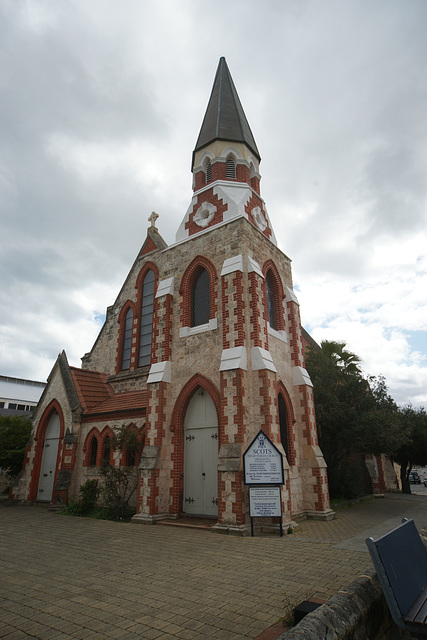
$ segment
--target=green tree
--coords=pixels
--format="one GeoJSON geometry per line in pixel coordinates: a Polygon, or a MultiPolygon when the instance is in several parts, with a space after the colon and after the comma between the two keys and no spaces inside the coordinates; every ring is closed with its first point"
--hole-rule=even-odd
{"type": "Polygon", "coordinates": [[[25,452],[25,448],[31,432],[31,423],[30,419],[19,416],[0,416],[0,466],[12,478],[18,475],[22,469],[25,452]]]}
{"type": "Polygon", "coordinates": [[[410,404],[400,409],[401,426],[401,430],[403,437],[403,441],[399,447],[394,452],[393,458],[400,466],[400,474],[403,493],[411,493],[409,477],[413,465],[427,465],[427,414],[424,408],[413,408],[410,404]]]}
{"type": "Polygon", "coordinates": [[[350,498],[364,493],[368,487],[368,476],[362,457],[365,453],[390,453],[398,447],[402,440],[399,425],[399,410],[388,393],[384,377],[365,379],[359,366],[360,358],[346,349],[344,342],[323,341],[319,351],[311,348],[307,352],[306,365],[314,386],[315,407],[321,447],[328,466],[328,476],[331,496],[350,498]]]}

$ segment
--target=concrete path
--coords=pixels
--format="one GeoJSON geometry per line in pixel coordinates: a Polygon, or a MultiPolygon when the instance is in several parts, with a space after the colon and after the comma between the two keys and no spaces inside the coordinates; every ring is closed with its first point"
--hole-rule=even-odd
{"type": "Polygon", "coordinates": [[[372,567],[364,542],[369,535],[377,536],[400,523],[402,516],[413,517],[419,529],[427,524],[427,497],[392,495],[382,499],[372,499],[338,511],[336,520],[330,522],[304,521],[293,535],[278,537],[233,538],[202,530],[117,523],[65,516],[49,512],[44,507],[0,506],[0,638],[19,640],[24,638],[97,640],[118,639],[171,639],[230,640],[253,639],[285,614],[285,599],[295,604],[311,596],[326,598],[372,567]]]}

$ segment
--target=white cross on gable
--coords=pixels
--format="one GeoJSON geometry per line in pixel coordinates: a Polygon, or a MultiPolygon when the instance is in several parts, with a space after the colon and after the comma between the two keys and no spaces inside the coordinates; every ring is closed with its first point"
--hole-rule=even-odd
{"type": "Polygon", "coordinates": [[[149,217],[148,220],[149,221],[151,222],[151,226],[152,228],[156,228],[156,224],[155,226],[156,221],[159,217],[159,213],[158,215],[154,210],[149,217]]]}

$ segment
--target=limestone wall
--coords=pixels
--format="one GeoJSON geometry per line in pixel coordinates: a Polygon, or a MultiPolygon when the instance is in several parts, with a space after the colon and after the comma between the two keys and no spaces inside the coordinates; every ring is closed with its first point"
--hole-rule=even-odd
{"type": "Polygon", "coordinates": [[[410,635],[396,626],[391,617],[381,588],[373,571],[361,577],[340,591],[323,605],[307,616],[297,625],[292,629],[281,634],[277,640],[318,640],[322,638],[333,640],[394,640],[403,639],[410,640],[410,635]]]}

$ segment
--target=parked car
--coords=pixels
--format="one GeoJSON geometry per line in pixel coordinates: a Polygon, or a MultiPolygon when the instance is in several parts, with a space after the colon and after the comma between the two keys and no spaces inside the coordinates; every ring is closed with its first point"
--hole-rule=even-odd
{"type": "Polygon", "coordinates": [[[419,475],[418,472],[414,471],[409,474],[409,482],[413,484],[421,484],[421,480],[419,475]]]}

